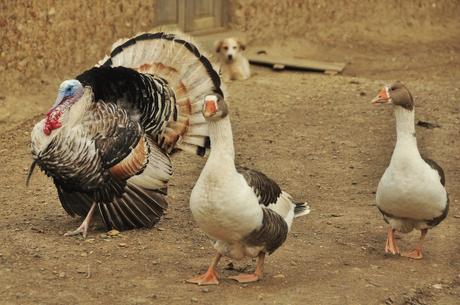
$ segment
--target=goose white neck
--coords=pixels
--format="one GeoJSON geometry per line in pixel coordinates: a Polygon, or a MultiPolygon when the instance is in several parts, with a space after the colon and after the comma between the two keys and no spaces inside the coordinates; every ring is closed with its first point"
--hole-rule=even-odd
{"type": "Polygon", "coordinates": [[[226,117],[217,121],[211,121],[209,124],[209,129],[211,144],[211,149],[210,158],[214,155],[221,156],[224,154],[231,157],[234,160],[235,155],[234,150],[233,138],[230,120],[228,114],[226,117]]]}
{"type": "Polygon", "coordinates": [[[408,135],[414,135],[415,133],[415,127],[414,122],[415,114],[415,110],[408,110],[403,108],[399,106],[395,106],[394,108],[394,112],[396,121],[396,129],[398,137],[398,139],[401,134],[401,136],[408,135]]]}
{"type": "Polygon", "coordinates": [[[420,155],[417,147],[417,143],[415,133],[415,124],[414,126],[415,111],[405,109],[399,106],[395,106],[394,109],[396,124],[397,139],[394,153],[398,155],[400,151],[405,153],[403,155],[409,156],[420,155]]]}

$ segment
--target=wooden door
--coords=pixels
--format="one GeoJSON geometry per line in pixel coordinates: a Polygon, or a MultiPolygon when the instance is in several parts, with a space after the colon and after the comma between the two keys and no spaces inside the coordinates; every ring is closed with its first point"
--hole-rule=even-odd
{"type": "Polygon", "coordinates": [[[185,25],[185,4],[186,0],[156,0],[155,23],[156,25],[160,25],[179,29],[184,31],[185,25]]]}
{"type": "Polygon", "coordinates": [[[196,33],[217,31],[225,28],[227,20],[226,16],[227,10],[226,0],[157,0],[155,17],[157,25],[164,25],[170,27],[176,27],[182,31],[196,33]]]}

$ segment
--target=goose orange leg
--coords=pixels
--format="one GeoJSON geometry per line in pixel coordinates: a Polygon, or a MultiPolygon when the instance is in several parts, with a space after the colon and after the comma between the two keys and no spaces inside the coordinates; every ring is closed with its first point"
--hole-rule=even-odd
{"type": "Polygon", "coordinates": [[[96,203],[93,203],[87,215],[82,223],[76,230],[65,233],[64,236],[72,236],[80,234],[82,234],[84,239],[85,237],[86,239],[87,234],[92,218],[93,215],[95,211],[96,205],[96,203]]]}
{"type": "Polygon", "coordinates": [[[263,268],[264,264],[265,254],[264,252],[261,252],[258,257],[256,269],[254,273],[252,274],[240,274],[236,276],[231,276],[227,278],[235,280],[240,283],[244,283],[255,282],[262,278],[263,268]]]}
{"type": "Polygon", "coordinates": [[[186,280],[186,282],[201,285],[217,285],[219,284],[217,271],[216,270],[217,265],[222,256],[220,253],[217,253],[207,271],[203,274],[199,276],[186,280]]]}
{"type": "Polygon", "coordinates": [[[428,229],[422,229],[421,232],[421,236],[419,241],[416,246],[414,250],[408,252],[404,252],[400,255],[402,256],[414,259],[422,259],[423,257],[422,248],[425,237],[427,233],[428,229]]]}
{"type": "Polygon", "coordinates": [[[385,251],[386,253],[390,253],[395,255],[400,253],[400,251],[396,244],[395,237],[395,229],[394,229],[390,227],[388,230],[386,243],[385,247],[385,251]]]}

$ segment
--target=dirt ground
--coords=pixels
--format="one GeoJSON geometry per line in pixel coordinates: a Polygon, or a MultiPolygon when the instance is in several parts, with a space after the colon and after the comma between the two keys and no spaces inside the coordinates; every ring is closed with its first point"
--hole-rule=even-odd
{"type": "MultiPolygon", "coordinates": [[[[32,127],[52,103],[60,79],[40,76],[42,85],[17,92],[0,91],[0,143],[0,183],[2,190],[0,194],[0,304],[363,304],[429,304],[444,305],[460,303],[460,245],[457,239],[460,228],[459,190],[460,56],[460,36],[457,26],[409,42],[402,36],[393,35],[376,41],[362,34],[359,40],[344,36],[332,41],[326,32],[302,44],[294,38],[276,45],[294,56],[350,62],[343,75],[329,76],[315,73],[275,72],[265,68],[253,67],[253,77],[248,81],[230,83],[229,88],[232,120],[238,163],[264,171],[297,199],[308,201],[313,209],[310,215],[297,219],[285,245],[268,258],[264,278],[260,282],[243,285],[222,278],[220,286],[202,287],[186,284],[184,280],[204,271],[213,255],[212,247],[192,219],[188,206],[188,198],[205,160],[182,153],[174,159],[175,174],[170,184],[169,209],[166,216],[154,229],[123,232],[117,237],[108,237],[100,226],[96,225],[86,240],[78,237],[62,237],[63,233],[79,225],[80,219],[71,219],[60,206],[52,181],[40,173],[34,174],[29,188],[24,187],[26,172],[31,160],[28,144],[32,127]],[[444,168],[451,201],[450,215],[441,225],[428,233],[424,260],[416,261],[384,255],[385,223],[374,205],[375,191],[379,180],[389,162],[395,140],[395,125],[391,107],[372,107],[369,103],[381,86],[396,79],[403,81],[416,98],[416,119],[440,124],[441,128],[429,129],[416,127],[420,152],[438,161],[444,168]]],[[[225,258],[219,268],[223,277],[235,274],[239,270],[251,271],[256,264],[249,260],[234,262],[234,271],[225,258]]],[[[399,237],[401,249],[409,249],[418,240],[418,232],[399,237]]]]}

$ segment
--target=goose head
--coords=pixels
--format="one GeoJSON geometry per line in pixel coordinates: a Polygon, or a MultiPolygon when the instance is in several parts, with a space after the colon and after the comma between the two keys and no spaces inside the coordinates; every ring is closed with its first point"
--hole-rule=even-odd
{"type": "Polygon", "coordinates": [[[204,100],[203,109],[202,108],[202,113],[205,119],[209,121],[216,121],[221,119],[227,116],[228,114],[228,108],[227,104],[223,98],[223,97],[216,95],[207,95],[204,100]]]}
{"type": "Polygon", "coordinates": [[[383,104],[392,104],[395,106],[401,107],[407,110],[412,111],[414,108],[414,101],[408,89],[400,82],[396,82],[391,85],[385,86],[381,89],[376,97],[372,100],[372,104],[376,105],[383,104]]]}
{"type": "Polygon", "coordinates": [[[82,84],[77,80],[73,79],[71,80],[67,80],[62,83],[59,88],[57,97],[54,103],[51,108],[47,113],[43,131],[46,135],[50,135],[53,130],[61,127],[62,125],[61,118],[64,113],[69,110],[72,105],[78,101],[83,94],[84,90],[82,84]]]}

